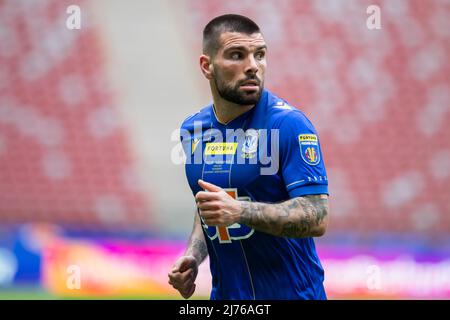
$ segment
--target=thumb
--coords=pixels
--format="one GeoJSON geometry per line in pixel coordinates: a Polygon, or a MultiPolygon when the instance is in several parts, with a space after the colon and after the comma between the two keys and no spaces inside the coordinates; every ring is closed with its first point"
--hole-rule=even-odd
{"type": "Polygon", "coordinates": [[[222,190],[223,189],[215,185],[204,181],[200,179],[198,181],[199,186],[203,188],[204,190],[212,192],[217,192],[222,190]]]}

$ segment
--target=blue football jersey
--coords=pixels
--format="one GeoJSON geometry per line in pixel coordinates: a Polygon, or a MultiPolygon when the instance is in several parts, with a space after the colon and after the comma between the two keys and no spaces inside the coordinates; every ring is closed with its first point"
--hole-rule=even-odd
{"type": "MultiPolygon", "coordinates": [[[[268,91],[264,90],[256,106],[225,125],[217,121],[212,103],[184,121],[181,128],[181,141],[186,157],[185,171],[189,185],[194,195],[202,190],[198,184],[199,178],[223,188],[232,196],[240,200],[270,203],[278,203],[295,197],[316,194],[328,194],[328,182],[318,135],[313,125],[301,111],[291,106],[287,102],[268,91]]],[[[279,237],[255,230],[243,224],[236,223],[227,227],[208,226],[202,221],[203,230],[208,248],[212,278],[211,299],[327,299],[323,286],[324,272],[317,254],[313,238],[297,238],[279,237]]]]}

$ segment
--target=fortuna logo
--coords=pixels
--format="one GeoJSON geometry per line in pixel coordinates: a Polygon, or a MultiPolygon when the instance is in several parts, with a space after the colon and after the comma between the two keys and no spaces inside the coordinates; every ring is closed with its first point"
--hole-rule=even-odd
{"type": "Polygon", "coordinates": [[[236,153],[238,143],[236,142],[223,142],[215,143],[217,142],[213,142],[211,143],[207,143],[206,146],[204,155],[232,155],[236,153]]]}
{"type": "MultiPolygon", "coordinates": [[[[254,230],[245,225],[242,225],[238,223],[225,227],[211,226],[207,226],[201,218],[203,228],[205,229],[206,233],[211,240],[218,238],[220,244],[230,243],[234,240],[240,240],[249,238],[254,232],[254,230]]],[[[238,200],[247,201],[251,201],[250,197],[239,197],[236,188],[227,188],[223,190],[225,190],[229,195],[238,200]]]]}
{"type": "Polygon", "coordinates": [[[248,129],[245,133],[245,138],[244,142],[242,146],[242,157],[247,158],[253,158],[256,154],[258,146],[258,144],[259,134],[257,130],[253,129],[248,129]]]}

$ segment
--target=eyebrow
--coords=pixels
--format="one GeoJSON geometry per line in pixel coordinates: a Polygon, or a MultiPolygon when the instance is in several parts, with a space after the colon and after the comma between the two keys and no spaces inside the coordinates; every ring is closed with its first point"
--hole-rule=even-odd
{"type": "MultiPolygon", "coordinates": [[[[232,46],[224,50],[227,52],[232,50],[236,50],[247,51],[247,48],[243,46],[232,46]]],[[[263,49],[267,49],[267,45],[263,45],[258,47],[257,47],[255,51],[258,51],[263,49]]]]}

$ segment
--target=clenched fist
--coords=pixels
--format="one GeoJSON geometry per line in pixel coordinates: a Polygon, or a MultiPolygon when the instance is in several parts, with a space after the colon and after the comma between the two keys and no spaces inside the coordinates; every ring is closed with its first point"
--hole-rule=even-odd
{"type": "Polygon", "coordinates": [[[198,272],[198,264],[196,260],[193,256],[182,256],[176,261],[168,275],[169,279],[169,284],[179,291],[182,296],[186,299],[192,296],[195,291],[196,286],[195,282],[198,272]]]}
{"type": "Polygon", "coordinates": [[[199,208],[199,213],[206,225],[211,226],[228,226],[238,222],[242,211],[241,202],[232,197],[223,189],[213,184],[200,180],[197,183],[206,191],[199,191],[195,196],[198,208],[199,208]]]}

